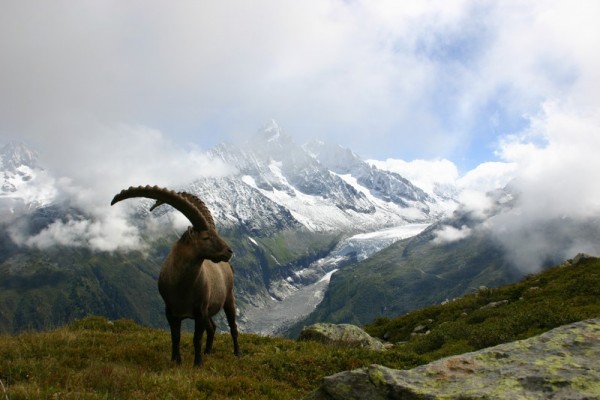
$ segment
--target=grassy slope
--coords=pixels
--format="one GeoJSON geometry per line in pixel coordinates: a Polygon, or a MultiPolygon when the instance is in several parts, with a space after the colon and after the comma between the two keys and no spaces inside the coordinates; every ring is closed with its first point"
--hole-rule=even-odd
{"type": "Polygon", "coordinates": [[[17,336],[0,336],[0,378],[7,392],[0,387],[0,395],[10,399],[29,398],[103,398],[176,399],[199,398],[291,399],[301,397],[318,386],[322,377],[341,371],[377,363],[396,368],[409,368],[442,357],[531,336],[568,322],[600,316],[600,259],[586,259],[573,267],[556,267],[512,285],[496,289],[483,290],[447,304],[425,308],[393,319],[381,318],[366,327],[371,334],[389,338],[397,347],[383,353],[340,347],[327,347],[318,343],[242,334],[240,339],[243,355],[240,359],[233,357],[229,334],[217,335],[214,354],[206,356],[203,370],[191,368],[192,358],[191,334],[185,334],[182,342],[183,366],[173,366],[169,360],[170,339],[167,332],[143,327],[126,320],[110,322],[102,318],[91,317],[53,331],[21,334],[17,336]],[[426,325],[431,332],[426,335],[410,335],[417,325],[426,325]],[[490,303],[508,301],[496,307],[486,306],[490,303]]]}
{"type": "Polygon", "coordinates": [[[530,275],[520,282],[494,289],[484,289],[443,305],[432,306],[393,319],[379,318],[365,328],[371,335],[395,342],[409,341],[410,349],[418,353],[436,357],[458,352],[465,352],[487,347],[501,343],[533,336],[558,326],[593,317],[600,317],[600,259],[588,258],[581,261],[575,266],[560,266],[551,268],[537,275],[530,275]],[[431,333],[427,335],[412,335],[414,328],[420,325],[426,326],[431,333]]]}

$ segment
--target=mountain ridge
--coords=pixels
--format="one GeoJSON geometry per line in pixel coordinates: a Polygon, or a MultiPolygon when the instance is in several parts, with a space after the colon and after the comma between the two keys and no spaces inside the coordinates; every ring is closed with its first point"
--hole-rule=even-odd
{"type": "MultiPolygon", "coordinates": [[[[456,205],[455,201],[446,202],[427,193],[396,173],[382,170],[370,165],[350,150],[337,146],[313,143],[298,145],[275,121],[271,121],[249,140],[240,144],[222,143],[207,151],[206,155],[234,167],[237,172],[221,178],[201,178],[172,189],[193,191],[201,197],[211,197],[209,206],[214,213],[224,217],[222,223],[231,225],[237,223],[250,225],[248,218],[257,204],[266,204],[265,212],[273,213],[275,225],[295,226],[299,223],[308,229],[318,231],[366,231],[412,223],[432,222],[451,211],[456,205]],[[239,193],[234,211],[229,201],[235,192],[239,193]]],[[[36,153],[19,144],[12,143],[4,146],[0,159],[0,165],[8,166],[4,172],[3,190],[0,194],[0,203],[20,201],[29,208],[47,206],[57,199],[59,190],[50,171],[42,168],[36,153]]]]}

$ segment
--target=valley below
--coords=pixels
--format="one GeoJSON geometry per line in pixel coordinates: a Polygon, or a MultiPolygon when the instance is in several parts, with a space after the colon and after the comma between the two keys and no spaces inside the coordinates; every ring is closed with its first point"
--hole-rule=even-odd
{"type": "Polygon", "coordinates": [[[355,235],[341,241],[329,255],[312,263],[306,268],[300,270],[285,279],[275,282],[271,285],[272,291],[277,293],[279,300],[272,296],[267,298],[260,306],[248,306],[244,310],[240,323],[245,332],[267,335],[278,335],[285,334],[288,328],[310,314],[322,300],[327,289],[331,276],[336,272],[351,263],[364,260],[395,242],[404,239],[415,236],[427,228],[430,224],[416,223],[355,235]]]}

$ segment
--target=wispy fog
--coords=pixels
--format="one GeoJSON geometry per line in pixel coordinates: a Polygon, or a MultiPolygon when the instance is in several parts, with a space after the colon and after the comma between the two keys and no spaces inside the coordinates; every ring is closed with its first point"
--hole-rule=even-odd
{"type": "MultiPolygon", "coordinates": [[[[460,196],[462,209],[484,223],[477,228],[487,230],[506,249],[508,257],[514,265],[525,271],[536,271],[546,264],[573,257],[578,253],[600,254],[600,186],[596,184],[600,163],[600,159],[597,155],[600,148],[600,114],[598,109],[574,102],[559,103],[549,102],[538,116],[532,117],[530,127],[520,133],[506,137],[499,147],[499,155],[508,162],[504,165],[497,163],[487,166],[498,168],[502,175],[510,178],[507,187],[507,195],[500,198],[498,193],[479,190],[479,184],[464,188],[460,196]],[[506,203],[499,207],[497,201],[506,203]]],[[[436,244],[464,239],[472,231],[443,225],[436,233],[436,244]]],[[[457,181],[462,184],[466,183],[471,172],[457,181]]],[[[492,172],[488,175],[492,178],[499,175],[492,172]]]]}
{"type": "Polygon", "coordinates": [[[600,148],[600,110],[587,107],[583,104],[561,104],[549,103],[543,112],[532,120],[531,128],[521,135],[508,138],[501,146],[502,157],[518,165],[518,173],[511,184],[518,195],[515,207],[488,220],[487,225],[508,250],[516,265],[529,269],[539,268],[549,255],[560,258],[569,258],[582,251],[600,256],[600,226],[596,223],[600,216],[600,186],[596,184],[600,163],[600,159],[597,155],[600,148]]]}
{"type": "MultiPolygon", "coordinates": [[[[81,129],[93,130],[94,134],[78,136],[74,134],[68,138],[69,144],[63,149],[51,145],[53,138],[46,138],[48,144],[41,153],[40,164],[52,166],[40,178],[52,181],[53,192],[49,194],[53,203],[65,204],[80,211],[76,214],[69,215],[65,221],[59,220],[52,222],[49,226],[32,236],[28,235],[25,227],[15,224],[10,229],[12,238],[18,244],[41,248],[46,248],[55,245],[87,246],[102,251],[141,249],[145,246],[137,229],[128,220],[128,215],[141,200],[132,200],[110,207],[110,202],[115,194],[126,187],[151,184],[175,189],[203,177],[223,176],[234,170],[220,161],[209,158],[206,153],[193,146],[183,148],[158,131],[139,126],[120,125],[111,127],[90,123],[81,129]],[[60,177],[50,179],[47,174],[60,177]]],[[[182,225],[180,217],[166,223],[182,225]]]]}

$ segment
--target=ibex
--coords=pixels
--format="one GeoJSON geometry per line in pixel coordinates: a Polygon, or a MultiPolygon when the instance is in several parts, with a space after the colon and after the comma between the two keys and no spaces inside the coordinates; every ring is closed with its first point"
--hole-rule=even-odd
{"type": "Polygon", "coordinates": [[[217,233],[214,222],[209,210],[201,200],[192,194],[181,192],[177,193],[163,188],[146,186],[138,186],[123,190],[113,198],[111,205],[125,199],[143,197],[157,200],[151,210],[162,204],[169,204],[186,216],[192,225],[172,247],[162,265],[158,281],[159,292],[165,303],[165,314],[170,327],[172,346],[172,361],[181,364],[180,345],[181,321],[189,317],[195,321],[194,339],[194,365],[198,367],[202,366],[201,343],[205,329],[208,333],[204,354],[211,353],[216,326],[211,318],[223,308],[230,328],[235,355],[239,356],[238,333],[235,317],[235,304],[233,288],[233,268],[228,262],[233,254],[231,248],[217,233]]]}

